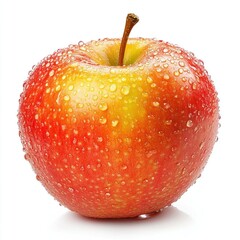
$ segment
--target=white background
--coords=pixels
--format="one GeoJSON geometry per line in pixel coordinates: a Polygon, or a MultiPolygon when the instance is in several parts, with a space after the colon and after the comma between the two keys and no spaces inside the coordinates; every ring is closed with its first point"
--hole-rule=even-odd
{"type": "Polygon", "coordinates": [[[43,0],[39,1],[29,0],[2,0],[0,8],[0,22],[1,26],[0,41],[1,45],[0,54],[1,59],[0,80],[0,128],[1,191],[0,196],[1,209],[0,240],[12,240],[23,239],[28,240],[73,239],[181,239],[240,239],[240,225],[239,221],[240,209],[240,152],[240,115],[239,111],[240,91],[240,30],[239,26],[240,18],[238,0],[218,1],[203,0],[199,1],[187,0],[167,0],[161,1],[145,0],[100,0],[92,1],[66,0],[43,0]],[[218,141],[201,178],[197,182],[182,198],[161,214],[146,220],[96,220],[80,217],[59,206],[35,178],[34,174],[28,162],[24,160],[22,149],[18,135],[17,118],[18,100],[22,89],[22,85],[31,67],[47,55],[58,49],[81,40],[86,41],[94,39],[109,37],[121,37],[127,12],[133,12],[140,16],[140,21],[131,34],[132,37],[153,37],[177,44],[195,53],[197,57],[204,60],[206,67],[213,79],[220,98],[221,124],[218,141]]]}

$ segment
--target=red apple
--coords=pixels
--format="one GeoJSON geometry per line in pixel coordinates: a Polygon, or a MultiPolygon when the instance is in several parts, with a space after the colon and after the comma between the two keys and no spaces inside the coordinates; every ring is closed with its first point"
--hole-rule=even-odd
{"type": "Polygon", "coordinates": [[[60,49],[44,59],[33,69],[24,85],[24,89],[21,95],[18,115],[20,135],[26,156],[42,184],[52,196],[69,209],[85,216],[100,218],[115,218],[132,217],[162,209],[176,201],[198,178],[208,159],[216,139],[217,134],[219,113],[217,93],[202,61],[198,60],[193,54],[179,47],[163,41],[142,38],[128,39],[122,66],[118,64],[121,39],[107,39],[72,45],[64,49],[60,49]]]}

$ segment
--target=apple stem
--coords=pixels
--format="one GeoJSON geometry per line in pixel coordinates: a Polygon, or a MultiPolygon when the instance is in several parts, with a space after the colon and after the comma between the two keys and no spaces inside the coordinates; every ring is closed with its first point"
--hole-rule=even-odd
{"type": "Polygon", "coordinates": [[[120,47],[119,55],[119,59],[118,64],[119,66],[123,66],[123,62],[126,46],[128,39],[129,35],[131,31],[134,26],[139,20],[138,16],[132,13],[129,13],[127,16],[125,25],[125,29],[124,30],[122,39],[120,47]]]}

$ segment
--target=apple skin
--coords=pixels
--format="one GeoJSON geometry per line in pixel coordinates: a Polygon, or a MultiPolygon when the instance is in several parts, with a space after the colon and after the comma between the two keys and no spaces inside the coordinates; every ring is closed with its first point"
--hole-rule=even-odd
{"type": "Polygon", "coordinates": [[[30,73],[21,95],[18,116],[20,135],[26,158],[34,169],[38,179],[50,194],[63,205],[73,211],[85,216],[99,218],[124,218],[157,211],[170,205],[180,197],[199,177],[213,148],[217,135],[219,116],[218,97],[212,82],[202,62],[191,53],[179,47],[166,42],[152,39],[134,38],[128,40],[123,67],[117,66],[120,39],[107,39],[72,45],[65,49],[60,49],[42,60],[30,73]]]}

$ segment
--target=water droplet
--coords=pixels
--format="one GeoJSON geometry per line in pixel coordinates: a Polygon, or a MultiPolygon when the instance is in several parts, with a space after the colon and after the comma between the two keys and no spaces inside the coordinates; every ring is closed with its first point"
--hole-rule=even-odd
{"type": "Polygon", "coordinates": [[[51,89],[52,88],[47,88],[46,91],[46,93],[50,93],[51,89]]]}
{"type": "Polygon", "coordinates": [[[36,175],[36,177],[37,181],[41,181],[41,179],[39,175],[36,175]]]}
{"type": "Polygon", "coordinates": [[[102,111],[106,111],[108,108],[108,107],[107,103],[102,103],[99,105],[99,109],[102,111]]]}
{"type": "Polygon", "coordinates": [[[168,74],[164,74],[163,78],[166,80],[169,80],[170,78],[168,74]]]}
{"type": "Polygon", "coordinates": [[[74,191],[74,189],[70,187],[68,189],[69,192],[73,193],[74,191]]]}
{"type": "Polygon", "coordinates": [[[37,114],[35,114],[35,119],[36,121],[39,117],[39,115],[37,114]]]}
{"type": "Polygon", "coordinates": [[[148,97],[148,93],[147,92],[143,92],[142,95],[144,97],[148,97]]]}
{"type": "Polygon", "coordinates": [[[183,69],[181,68],[179,68],[178,71],[181,75],[183,73],[183,69]]]}
{"type": "Polygon", "coordinates": [[[188,120],[186,124],[187,128],[188,126],[189,128],[193,126],[193,121],[192,120],[188,120]]]}
{"type": "Polygon", "coordinates": [[[172,124],[172,120],[166,120],[165,123],[167,125],[171,125],[172,124]]]}
{"type": "Polygon", "coordinates": [[[127,169],[127,165],[125,165],[121,166],[122,171],[123,170],[126,170],[127,169]]]}
{"type": "Polygon", "coordinates": [[[61,87],[60,85],[57,85],[55,89],[57,92],[60,91],[61,87]]]}
{"type": "Polygon", "coordinates": [[[106,86],[104,84],[100,84],[99,87],[101,89],[102,89],[106,86]]]}
{"type": "Polygon", "coordinates": [[[108,192],[107,192],[104,194],[108,197],[110,197],[111,194],[108,192]]]}
{"type": "Polygon", "coordinates": [[[150,181],[147,179],[143,179],[143,183],[148,183],[150,181]]]}
{"type": "Polygon", "coordinates": [[[130,86],[123,86],[121,90],[121,93],[124,95],[128,95],[130,91],[130,86]]]}
{"type": "Polygon", "coordinates": [[[84,104],[82,103],[77,103],[77,108],[83,108],[84,104]]]}
{"type": "Polygon", "coordinates": [[[165,109],[169,109],[170,108],[170,104],[169,103],[165,103],[163,104],[165,109]]]}
{"type": "Polygon", "coordinates": [[[195,90],[197,89],[197,84],[195,83],[192,84],[192,89],[195,90]]]}
{"type": "Polygon", "coordinates": [[[199,146],[199,149],[202,150],[204,146],[205,143],[203,142],[201,142],[199,146]]]}
{"type": "Polygon", "coordinates": [[[166,49],[165,47],[163,50],[164,53],[167,53],[168,51],[167,47],[166,49]]]}
{"type": "Polygon", "coordinates": [[[62,184],[61,183],[57,183],[57,185],[58,187],[62,187],[62,184]]]}
{"type": "Polygon", "coordinates": [[[121,181],[121,185],[125,185],[127,183],[125,181],[121,181]]]}
{"type": "Polygon", "coordinates": [[[141,163],[137,163],[136,168],[139,169],[143,166],[142,165],[141,163]]]}
{"type": "Polygon", "coordinates": [[[109,94],[108,96],[108,93],[104,93],[103,96],[104,98],[108,98],[109,94]]]}
{"type": "Polygon", "coordinates": [[[167,189],[167,187],[163,187],[162,190],[162,192],[165,192],[167,189]]]}
{"type": "Polygon", "coordinates": [[[78,134],[78,130],[74,129],[73,132],[76,136],[78,134]]]}
{"type": "Polygon", "coordinates": [[[85,51],[86,51],[86,47],[85,46],[81,46],[80,49],[80,50],[85,51]]]}
{"type": "Polygon", "coordinates": [[[142,214],[138,216],[137,217],[138,220],[143,220],[152,218],[160,212],[161,210],[157,211],[155,211],[150,213],[144,214],[142,214]]]}
{"type": "Polygon", "coordinates": [[[83,46],[84,44],[84,42],[83,41],[79,41],[78,44],[79,46],[83,46]]]}
{"type": "Polygon", "coordinates": [[[115,127],[118,125],[119,121],[117,120],[112,120],[112,126],[115,127]]]}
{"type": "Polygon", "coordinates": [[[97,140],[98,142],[102,142],[103,140],[103,138],[102,137],[98,137],[97,140]]]}
{"type": "Polygon", "coordinates": [[[186,64],[182,61],[179,61],[179,65],[180,67],[184,67],[185,65],[186,64]]]}
{"type": "Polygon", "coordinates": [[[101,118],[100,116],[99,122],[102,124],[106,124],[107,120],[106,118],[102,116],[101,118]]]}
{"type": "Polygon", "coordinates": [[[164,68],[168,68],[169,65],[166,63],[164,64],[163,65],[164,68]]]}
{"type": "Polygon", "coordinates": [[[26,153],[24,156],[25,160],[29,160],[30,158],[29,154],[26,153]]]}
{"type": "Polygon", "coordinates": [[[54,75],[54,70],[51,70],[49,73],[49,75],[50,77],[54,75]]]}
{"type": "Polygon", "coordinates": [[[157,86],[156,83],[152,83],[151,86],[153,88],[157,86]]]}
{"type": "Polygon", "coordinates": [[[149,158],[156,154],[158,152],[155,150],[151,150],[147,153],[146,157],[149,158]]]}
{"type": "Polygon", "coordinates": [[[160,105],[159,102],[155,101],[151,104],[153,104],[153,106],[158,107],[160,105]]]}
{"type": "Polygon", "coordinates": [[[65,95],[64,98],[65,101],[69,101],[70,99],[69,95],[65,95]]]}
{"type": "Polygon", "coordinates": [[[186,169],[187,168],[183,167],[181,173],[183,176],[186,172],[186,169]]]}
{"type": "Polygon", "coordinates": [[[73,85],[70,85],[68,88],[69,91],[72,91],[74,87],[73,85]]]}
{"type": "Polygon", "coordinates": [[[111,92],[112,92],[116,91],[117,87],[117,85],[115,84],[111,84],[109,88],[111,92]]]}
{"type": "Polygon", "coordinates": [[[95,100],[95,102],[98,98],[98,96],[97,95],[93,95],[93,100],[95,100]]]}
{"type": "Polygon", "coordinates": [[[175,76],[179,76],[180,75],[179,71],[175,71],[174,74],[175,76]]]}
{"type": "Polygon", "coordinates": [[[152,83],[153,81],[154,80],[150,77],[147,77],[147,81],[148,83],[152,83]]]}

